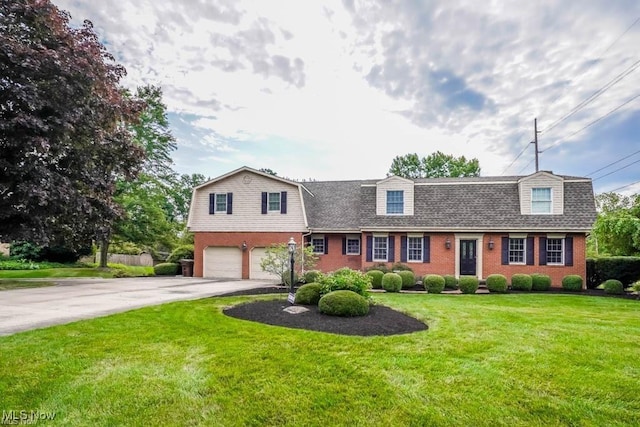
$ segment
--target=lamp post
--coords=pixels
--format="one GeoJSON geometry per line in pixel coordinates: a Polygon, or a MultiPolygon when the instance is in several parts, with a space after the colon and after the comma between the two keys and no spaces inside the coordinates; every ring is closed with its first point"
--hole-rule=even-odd
{"type": "Polygon", "coordinates": [[[293,305],[295,300],[294,283],[294,269],[295,257],[296,245],[295,241],[293,237],[290,237],[288,244],[288,249],[290,256],[290,289],[288,297],[288,302],[293,305]]]}

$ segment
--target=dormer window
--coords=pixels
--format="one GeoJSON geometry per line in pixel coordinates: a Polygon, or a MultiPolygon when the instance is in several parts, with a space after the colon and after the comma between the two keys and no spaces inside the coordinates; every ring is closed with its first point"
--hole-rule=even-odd
{"type": "Polygon", "coordinates": [[[387,190],[387,205],[386,214],[404,214],[404,192],[395,190],[387,190]]]}
{"type": "Polygon", "coordinates": [[[531,211],[532,214],[552,214],[552,191],[550,187],[539,187],[537,188],[532,188],[531,211]]]}

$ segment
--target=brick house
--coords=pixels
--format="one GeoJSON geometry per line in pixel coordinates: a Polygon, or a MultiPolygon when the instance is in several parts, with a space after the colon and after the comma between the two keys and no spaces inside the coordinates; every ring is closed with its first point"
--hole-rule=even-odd
{"type": "Polygon", "coordinates": [[[516,273],[542,273],[551,276],[553,286],[560,286],[562,278],[569,273],[586,277],[586,238],[597,216],[591,179],[556,175],[544,170],[527,176],[420,179],[412,180],[394,176],[379,180],[295,182],[243,167],[194,188],[188,223],[189,229],[195,233],[194,276],[263,279],[274,279],[260,269],[260,261],[271,243],[286,243],[291,236],[299,243],[311,244],[319,258],[317,269],[331,271],[344,266],[362,270],[379,263],[389,266],[397,262],[406,263],[419,276],[427,273],[477,276],[480,280],[495,272],[509,277],[516,273]]]}

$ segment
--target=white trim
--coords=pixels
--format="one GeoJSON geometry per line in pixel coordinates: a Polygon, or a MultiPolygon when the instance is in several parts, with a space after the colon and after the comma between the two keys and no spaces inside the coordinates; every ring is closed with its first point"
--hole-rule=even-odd
{"type": "Polygon", "coordinates": [[[406,245],[407,263],[423,263],[425,252],[425,243],[424,234],[407,234],[406,245]],[[420,239],[421,243],[421,248],[420,259],[414,260],[409,259],[410,255],[409,239],[420,239]]]}
{"type": "Polygon", "coordinates": [[[313,253],[316,254],[325,254],[326,249],[325,245],[326,241],[325,239],[325,235],[321,234],[311,234],[310,237],[309,241],[313,249],[313,253]],[[313,245],[313,240],[322,240],[322,245],[323,247],[321,252],[317,252],[315,249],[315,245],[313,245]]]}
{"type": "Polygon", "coordinates": [[[455,277],[460,278],[460,240],[476,240],[476,276],[479,280],[483,280],[483,268],[484,234],[468,233],[455,233],[454,236],[455,242],[454,246],[455,266],[455,277]]]}
{"type": "Polygon", "coordinates": [[[554,194],[553,187],[549,186],[540,186],[538,187],[530,187],[531,193],[530,191],[531,196],[530,201],[530,215],[554,215],[554,204],[553,202],[554,198],[554,194]],[[533,197],[534,190],[539,190],[542,189],[548,189],[550,197],[549,198],[549,212],[534,212],[533,205],[534,207],[534,202],[548,202],[546,201],[535,201],[533,197]]]}
{"type": "Polygon", "coordinates": [[[373,235],[372,238],[372,261],[375,262],[388,262],[389,256],[389,238],[388,234],[384,235],[373,235]],[[383,259],[379,258],[375,258],[375,239],[377,238],[385,238],[386,240],[386,257],[383,259]]]}
{"type": "Polygon", "coordinates": [[[388,177],[381,180],[377,181],[375,185],[376,185],[390,181],[400,181],[402,182],[414,184],[413,180],[402,177],[396,175],[392,175],[388,177]]]}
{"type": "Polygon", "coordinates": [[[360,255],[362,251],[362,240],[360,236],[361,235],[346,235],[345,238],[346,239],[345,244],[345,254],[348,255],[353,256],[360,255]],[[357,240],[358,242],[358,247],[359,251],[357,253],[353,252],[349,252],[349,240],[357,240]]]}
{"type": "Polygon", "coordinates": [[[526,233],[509,233],[509,236],[507,236],[511,239],[522,238],[526,239],[528,236],[528,234],[526,233]]]}
{"type": "Polygon", "coordinates": [[[549,239],[565,239],[566,237],[566,233],[547,233],[546,237],[549,239]]]}

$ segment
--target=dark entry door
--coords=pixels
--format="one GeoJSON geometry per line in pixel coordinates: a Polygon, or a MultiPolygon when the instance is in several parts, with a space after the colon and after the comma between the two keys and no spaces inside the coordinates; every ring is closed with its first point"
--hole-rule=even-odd
{"type": "Polygon", "coordinates": [[[467,275],[476,276],[476,240],[460,240],[460,275],[467,275]]]}

